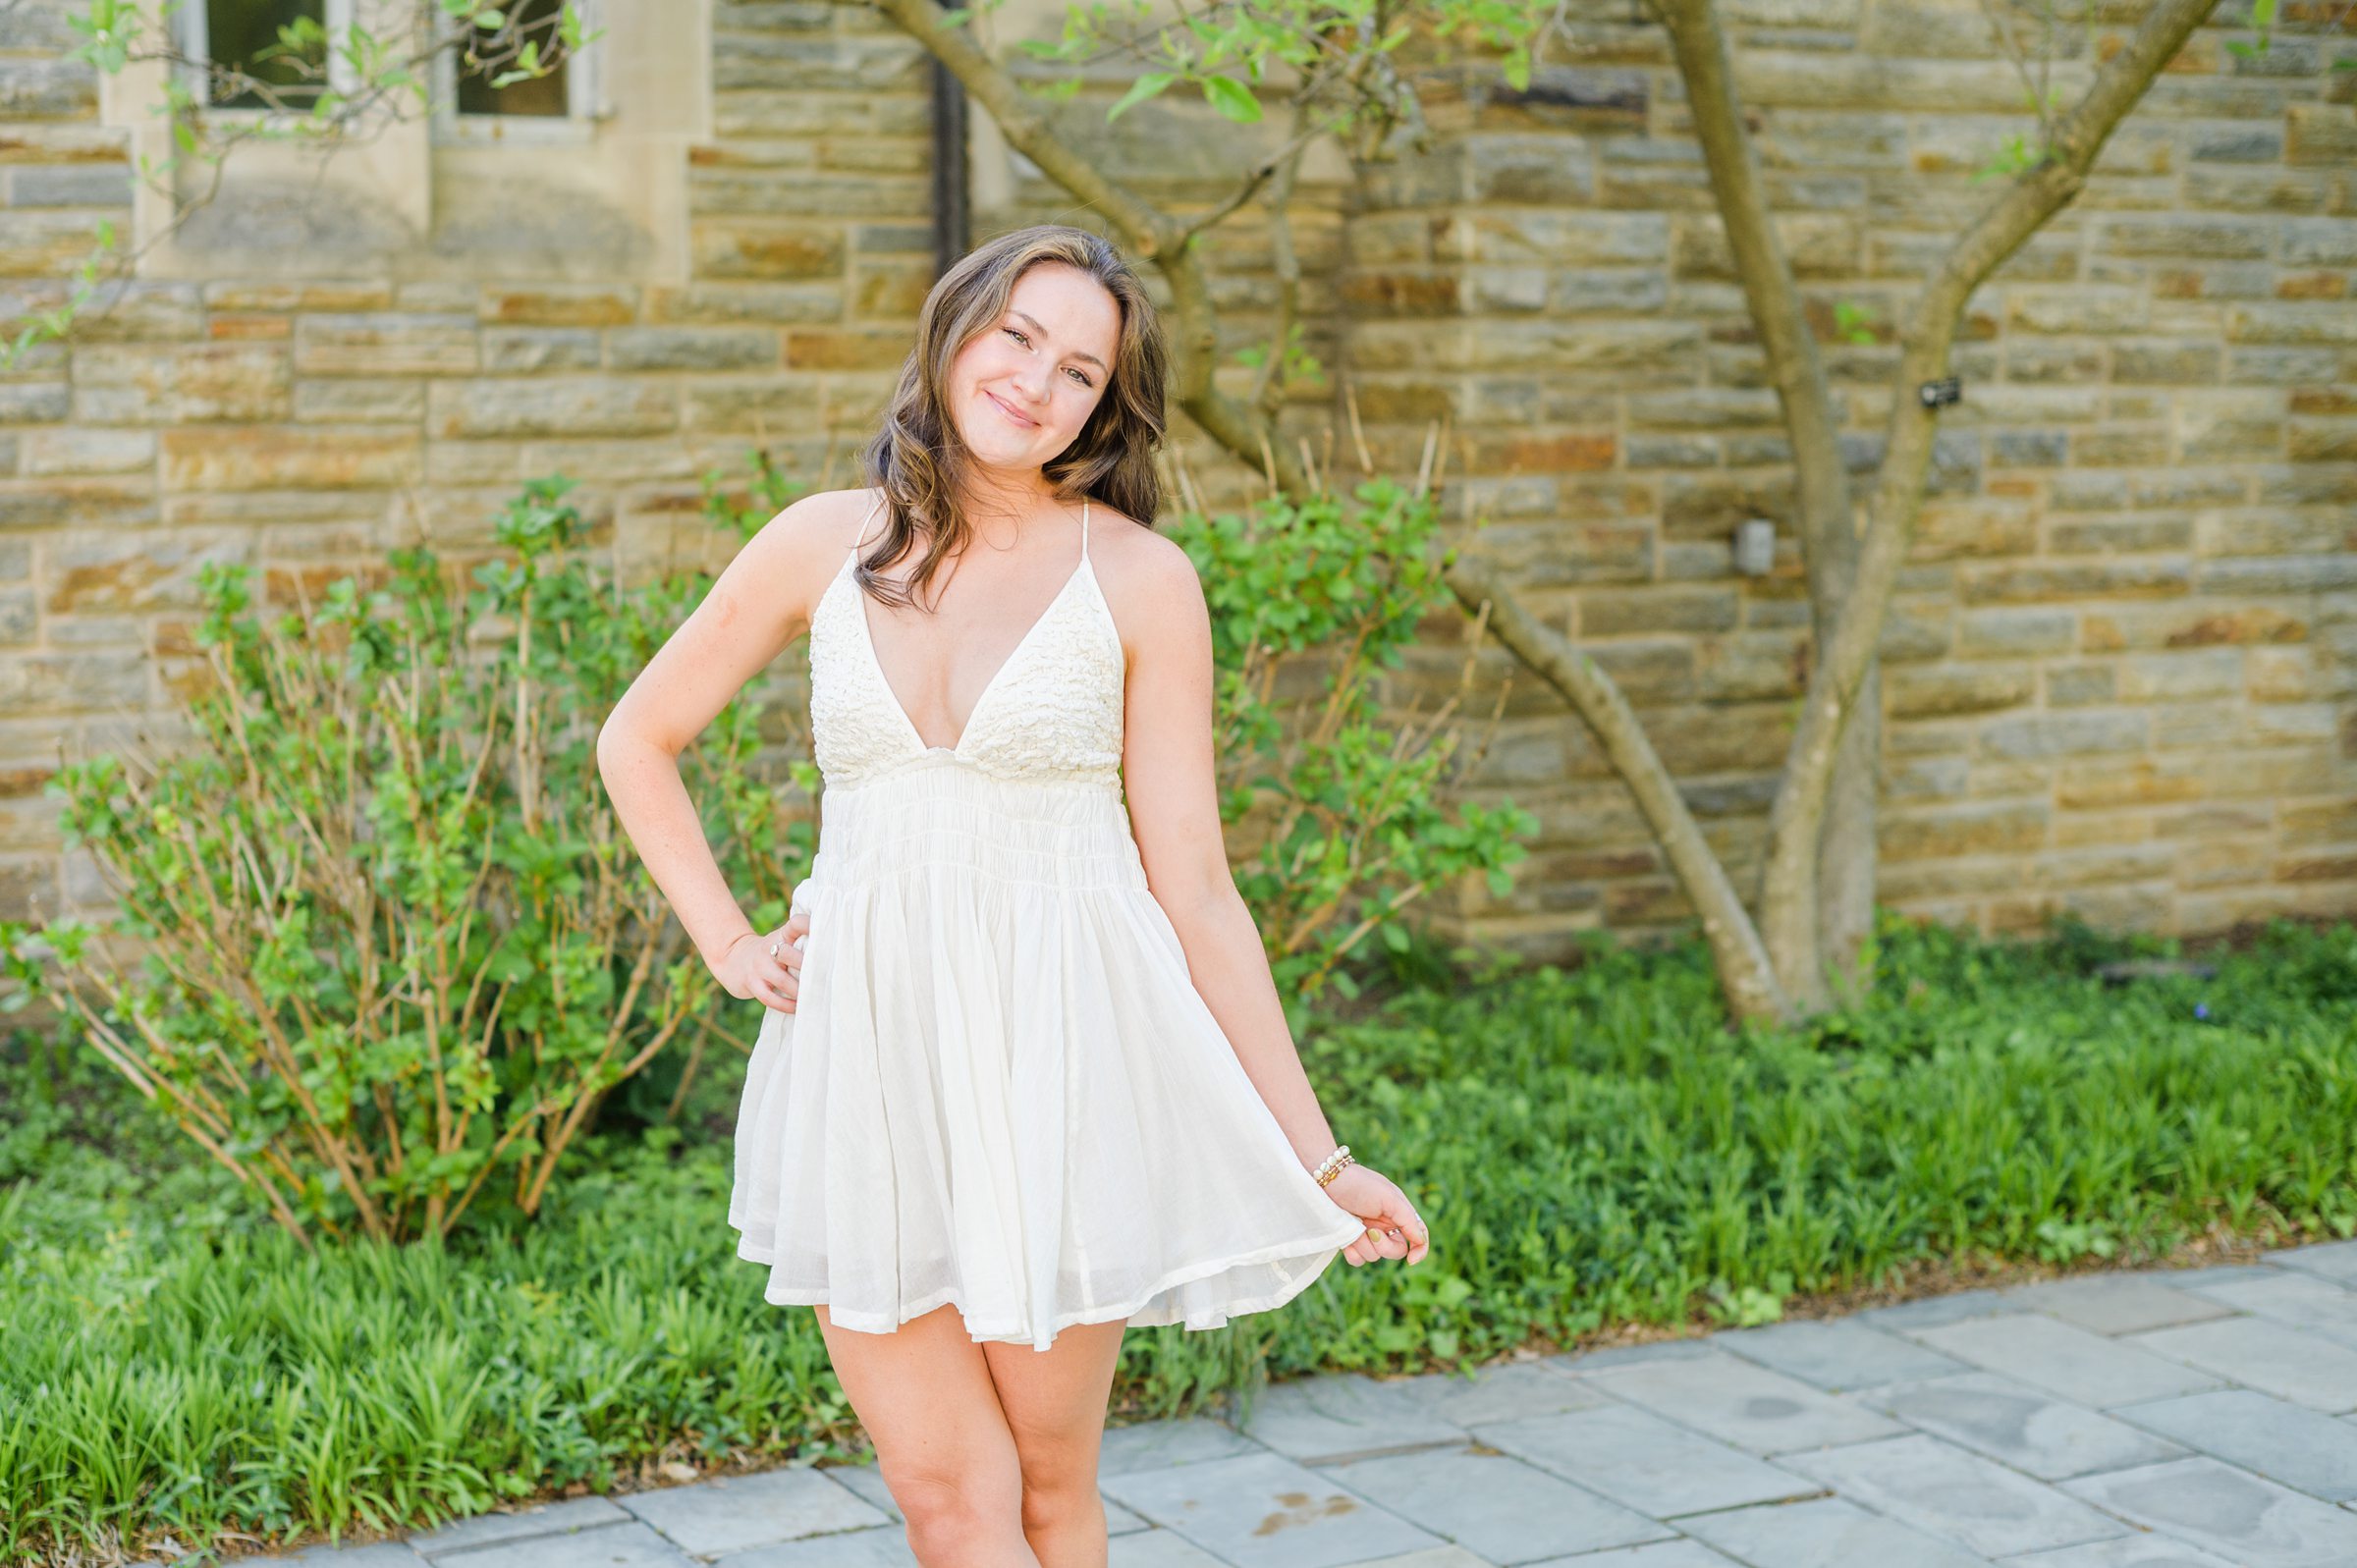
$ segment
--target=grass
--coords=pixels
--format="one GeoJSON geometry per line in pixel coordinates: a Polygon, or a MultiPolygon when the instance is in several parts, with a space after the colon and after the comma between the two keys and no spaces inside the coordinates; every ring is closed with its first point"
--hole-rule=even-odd
{"type": "MultiPolygon", "coordinates": [[[[1882,926],[1874,994],[1798,1031],[1729,1034],[1700,947],[1642,952],[1599,943],[1579,962],[1453,992],[1412,986],[1307,1034],[1302,1054],[1340,1136],[1411,1192],[1432,1228],[1433,1252],[1419,1267],[1334,1268],[1288,1307],[1202,1335],[1172,1327],[1131,1330],[1117,1379],[1116,1420],[1179,1413],[1272,1374],[1467,1365],[1640,1326],[1764,1321],[1815,1294],[1891,1285],[1937,1267],[2149,1261],[2205,1236],[2345,1236],[2357,1227],[2357,929],[2275,926],[2214,955],[2216,974],[2104,982],[2102,962],[2174,947],[2069,928],[2038,945],[2001,945],[1892,921],[1882,926]]],[[[863,1454],[811,1313],[768,1307],[725,1223],[735,1075],[698,1087],[685,1132],[612,1116],[536,1226],[484,1225],[446,1247],[349,1247],[305,1255],[83,1060],[21,1042],[0,1075],[0,1560],[62,1564],[152,1550],[160,1535],[195,1548],[418,1528],[525,1495],[632,1488],[669,1473],[863,1454]]]]}

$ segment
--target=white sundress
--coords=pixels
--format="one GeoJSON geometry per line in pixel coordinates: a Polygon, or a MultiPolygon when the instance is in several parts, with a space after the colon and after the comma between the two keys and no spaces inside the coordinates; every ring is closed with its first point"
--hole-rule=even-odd
{"type": "Polygon", "coordinates": [[[927,746],[882,675],[850,551],[813,612],[808,637],[813,748],[824,782],[818,850],[790,906],[809,916],[795,1011],[764,1010],[739,1111],[729,1217],[742,1258],[767,1266],[767,1302],[826,1305],[836,1325],[878,1334],[945,1303],[957,1304],[970,1338],[1049,1345],[1065,1326],[1110,1321],[1206,1330],[1291,1300],[1363,1229],[1303,1166],[1190,979],[1179,939],[1148,886],[1120,788],[1126,658],[1088,556],[1085,500],[1078,564],[985,687],[956,746],[927,746]]]}

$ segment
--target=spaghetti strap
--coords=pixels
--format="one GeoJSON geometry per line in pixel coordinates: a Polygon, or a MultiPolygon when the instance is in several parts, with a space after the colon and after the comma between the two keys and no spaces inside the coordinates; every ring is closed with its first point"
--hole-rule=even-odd
{"type": "Polygon", "coordinates": [[[863,516],[857,532],[857,536],[850,547],[850,552],[856,552],[864,541],[867,523],[873,516],[877,509],[875,505],[871,505],[869,512],[863,516]]]}
{"type": "Polygon", "coordinates": [[[1081,560],[1084,564],[1088,559],[1087,547],[1089,507],[1088,499],[1084,494],[1083,501],[1083,511],[1081,520],[1081,560]]]}

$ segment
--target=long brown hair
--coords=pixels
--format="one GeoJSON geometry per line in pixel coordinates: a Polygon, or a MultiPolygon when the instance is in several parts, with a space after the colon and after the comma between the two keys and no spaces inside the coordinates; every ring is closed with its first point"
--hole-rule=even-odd
{"type": "Polygon", "coordinates": [[[957,500],[974,461],[948,411],[948,376],[956,353],[1002,315],[1018,279],[1033,265],[1053,260],[1080,269],[1108,289],[1121,312],[1119,340],[1104,395],[1071,446],[1042,465],[1042,473],[1061,502],[1088,497],[1151,528],[1163,503],[1163,486],[1153,459],[1164,437],[1168,350],[1158,317],[1136,274],[1109,241],[1089,231],[1063,225],[1036,225],[994,238],[960,257],[932,287],[917,316],[916,337],[879,429],[859,455],[864,478],[885,492],[889,527],[853,570],[863,589],[889,605],[910,605],[943,562],[963,550],[971,528],[957,500]],[[873,574],[908,553],[920,537],[931,544],[904,592],[873,574]]]}

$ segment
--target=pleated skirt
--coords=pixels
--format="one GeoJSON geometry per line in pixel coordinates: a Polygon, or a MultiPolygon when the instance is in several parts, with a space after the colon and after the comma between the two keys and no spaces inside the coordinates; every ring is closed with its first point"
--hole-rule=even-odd
{"type": "Polygon", "coordinates": [[[1003,779],[938,749],[881,777],[824,794],[819,849],[791,905],[809,914],[796,1011],[763,1010],[739,1113],[729,1217],[742,1258],[766,1266],[765,1299],[778,1305],[825,1303],[836,1325],[878,1334],[946,1303],[957,1305],[970,1338],[1049,1346],[1064,1326],[1111,1321],[1204,1329],[1288,1302],[1363,1229],[1303,1167],[1190,978],[1179,939],[1149,889],[1120,795],[1102,783],[1003,779]]]}

